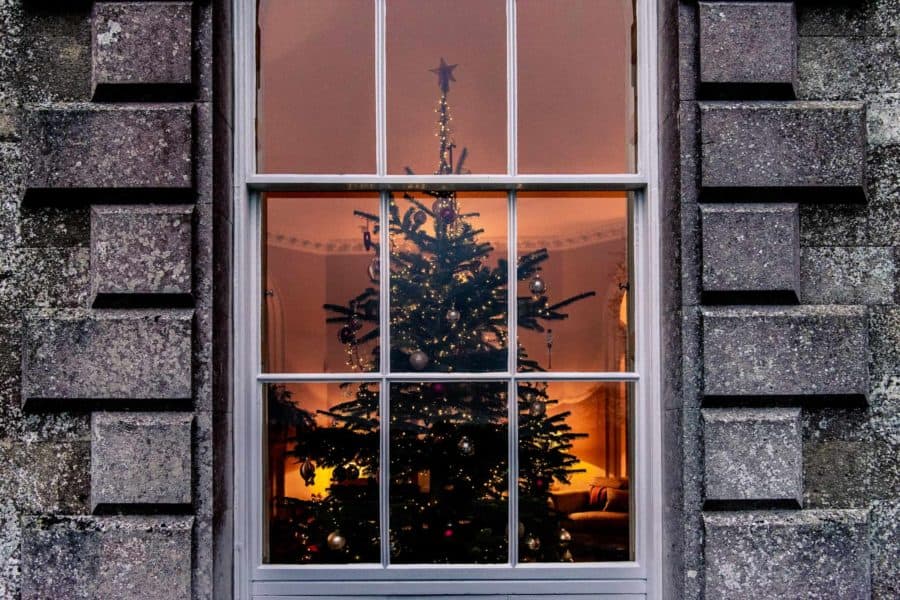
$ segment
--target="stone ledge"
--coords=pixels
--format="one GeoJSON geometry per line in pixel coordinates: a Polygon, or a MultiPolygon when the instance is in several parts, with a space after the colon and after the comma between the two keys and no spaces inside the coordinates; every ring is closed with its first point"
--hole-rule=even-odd
{"type": "Polygon", "coordinates": [[[106,518],[71,516],[24,516],[22,522],[21,571],[23,600],[99,598],[127,598],[131,600],[187,599],[191,598],[192,530],[194,517],[112,517],[106,518]]]}
{"type": "Polygon", "coordinates": [[[866,193],[866,106],[860,102],[700,102],[701,126],[701,183],[703,199],[729,201],[771,199],[779,196],[789,201],[864,201],[866,193]]]}
{"type": "Polygon", "coordinates": [[[38,198],[63,192],[91,191],[91,198],[96,201],[96,191],[126,189],[135,191],[156,192],[168,190],[170,196],[177,191],[188,192],[192,185],[192,106],[188,104],[123,105],[65,104],[33,107],[27,113],[25,156],[27,198],[38,198]]]}
{"type": "Polygon", "coordinates": [[[144,407],[151,407],[171,402],[187,403],[192,396],[191,377],[191,346],[193,313],[189,310],[148,311],[142,310],[108,310],[104,311],[74,310],[57,311],[45,310],[27,312],[23,330],[22,371],[22,398],[27,406],[61,409],[76,408],[85,401],[108,401],[111,405],[124,407],[133,404],[144,407]]]}
{"type": "Polygon", "coordinates": [[[705,399],[771,396],[806,397],[838,397],[853,400],[864,400],[868,393],[868,321],[866,308],[861,306],[824,305],[789,307],[709,307],[702,309],[703,385],[705,399]]]}
{"type": "Polygon", "coordinates": [[[734,512],[704,514],[705,598],[709,600],[743,600],[747,598],[830,598],[863,599],[870,598],[870,559],[867,534],[868,510],[817,510],[807,511],[734,512]]]}
{"type": "Polygon", "coordinates": [[[801,506],[803,492],[802,428],[800,408],[728,408],[724,409],[705,409],[701,411],[704,428],[704,473],[706,501],[727,504],[760,504],[771,500],[773,504],[801,506]]]}
{"type": "Polygon", "coordinates": [[[91,505],[94,512],[127,506],[146,507],[174,507],[191,505],[193,413],[142,413],[96,412],[92,414],[91,434],[91,505]]]}
{"type": "Polygon", "coordinates": [[[92,18],[92,84],[95,99],[119,99],[130,96],[190,96],[192,80],[192,6],[190,2],[98,2],[94,4],[92,18]]]}
{"type": "Polygon", "coordinates": [[[192,290],[192,229],[193,207],[188,205],[158,205],[144,206],[122,205],[94,205],[91,210],[91,289],[95,306],[126,304],[137,295],[144,298],[155,297],[189,296],[192,290]]]}
{"type": "Polygon", "coordinates": [[[700,206],[702,237],[702,281],[704,296],[753,297],[757,302],[762,295],[780,303],[796,302],[800,284],[799,204],[763,204],[709,205],[700,206]]]}
{"type": "Polygon", "coordinates": [[[752,97],[793,98],[797,85],[797,48],[798,44],[796,12],[793,2],[699,2],[700,87],[703,95],[719,97],[752,97]]]}

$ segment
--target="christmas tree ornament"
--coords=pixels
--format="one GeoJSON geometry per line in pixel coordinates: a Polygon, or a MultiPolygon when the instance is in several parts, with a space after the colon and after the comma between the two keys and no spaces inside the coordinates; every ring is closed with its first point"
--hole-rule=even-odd
{"type": "Polygon", "coordinates": [[[456,218],[456,213],[452,207],[446,206],[440,210],[439,215],[440,220],[445,223],[449,224],[454,222],[456,218]]]}
{"type": "Polygon", "coordinates": [[[452,325],[454,325],[460,320],[461,316],[460,312],[455,308],[451,308],[453,309],[448,310],[445,316],[446,320],[452,325]]]}
{"type": "Polygon", "coordinates": [[[409,358],[410,366],[415,370],[420,371],[426,368],[429,363],[429,358],[427,354],[420,350],[418,350],[410,354],[409,358]]]}
{"type": "Polygon", "coordinates": [[[548,368],[552,368],[552,357],[553,335],[553,330],[549,328],[546,332],[546,342],[548,357],[548,368]]]}
{"type": "Polygon", "coordinates": [[[421,226],[426,223],[427,219],[427,214],[422,210],[416,210],[413,215],[413,221],[417,226],[421,226]]]}
{"type": "Polygon", "coordinates": [[[570,550],[568,549],[567,549],[563,552],[562,557],[562,561],[565,562],[574,562],[574,558],[570,550]]]}
{"type": "Polygon", "coordinates": [[[368,275],[372,283],[378,283],[380,275],[380,262],[377,257],[373,258],[368,267],[368,275]]]}
{"type": "Polygon", "coordinates": [[[314,485],[315,475],[316,468],[314,463],[308,458],[306,458],[300,467],[299,472],[306,486],[314,485]]]}
{"type": "Polygon", "coordinates": [[[559,536],[559,541],[561,546],[565,546],[572,542],[572,536],[567,530],[563,528],[564,529],[560,529],[559,536]]]}
{"type": "Polygon", "coordinates": [[[443,536],[446,538],[450,538],[454,536],[455,530],[454,532],[454,527],[452,523],[447,523],[447,524],[443,532],[443,536]]]}
{"type": "Polygon", "coordinates": [[[439,198],[433,202],[432,207],[432,212],[438,219],[442,209],[448,206],[447,202],[443,198],[439,198]]]}
{"type": "Polygon", "coordinates": [[[363,244],[366,251],[370,251],[372,247],[371,234],[367,229],[363,234],[363,244]]]}
{"type": "Polygon", "coordinates": [[[543,491],[546,487],[546,481],[543,477],[539,477],[535,479],[535,489],[539,491],[543,491]]]}
{"type": "Polygon", "coordinates": [[[535,295],[539,296],[544,294],[547,290],[547,286],[540,272],[536,272],[533,276],[529,286],[530,291],[535,295]]]}
{"type": "Polygon", "coordinates": [[[363,328],[363,323],[361,319],[360,319],[358,315],[353,315],[350,320],[349,325],[354,331],[358,331],[363,328]]]}
{"type": "Polygon", "coordinates": [[[445,392],[446,388],[445,384],[441,382],[435,382],[437,383],[433,383],[431,387],[433,392],[437,394],[442,394],[445,392]]]}
{"type": "Polygon", "coordinates": [[[526,535],[523,543],[525,547],[530,551],[535,552],[540,549],[541,545],[540,539],[536,536],[530,533],[526,535]]]}
{"type": "Polygon", "coordinates": [[[535,400],[530,403],[529,408],[529,414],[534,417],[541,417],[545,414],[546,410],[546,404],[539,400],[535,400]]]}
{"type": "Polygon", "coordinates": [[[347,479],[352,480],[358,479],[360,474],[359,468],[355,464],[351,464],[346,467],[346,475],[347,479]]]}
{"type": "Polygon", "coordinates": [[[330,549],[335,551],[339,551],[343,550],[346,546],[346,538],[337,531],[332,531],[327,537],[327,544],[330,549]]]}
{"type": "Polygon", "coordinates": [[[474,443],[466,436],[460,438],[457,447],[461,455],[466,456],[472,456],[475,452],[475,448],[474,443]]]}
{"type": "Polygon", "coordinates": [[[346,325],[339,330],[338,339],[343,344],[348,344],[352,343],[355,339],[355,332],[350,325],[346,325]]]}
{"type": "Polygon", "coordinates": [[[340,483],[348,479],[347,470],[342,466],[338,466],[333,470],[332,475],[333,480],[340,483]]]}

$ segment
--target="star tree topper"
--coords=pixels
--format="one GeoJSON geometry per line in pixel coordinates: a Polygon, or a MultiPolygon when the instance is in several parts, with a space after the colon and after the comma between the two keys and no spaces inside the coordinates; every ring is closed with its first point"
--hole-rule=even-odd
{"type": "Polygon", "coordinates": [[[436,68],[430,70],[430,72],[437,74],[439,81],[439,86],[442,92],[446,94],[449,91],[450,81],[456,82],[455,78],[453,75],[453,71],[458,65],[456,64],[448,65],[442,56],[440,59],[440,65],[436,68]]]}

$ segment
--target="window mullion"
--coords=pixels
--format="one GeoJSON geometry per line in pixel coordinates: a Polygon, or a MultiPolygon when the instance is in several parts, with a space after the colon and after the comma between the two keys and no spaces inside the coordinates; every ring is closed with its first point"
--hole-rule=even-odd
{"type": "Polygon", "coordinates": [[[390,195],[387,191],[380,194],[379,213],[379,329],[380,333],[379,362],[379,371],[381,375],[379,403],[380,434],[379,485],[379,500],[381,556],[382,565],[386,567],[390,564],[389,493],[390,485],[390,387],[385,374],[390,372],[390,255],[389,206],[390,195]]]}
{"type": "Polygon", "coordinates": [[[386,60],[386,0],[375,0],[375,90],[376,162],[376,174],[383,177],[386,173],[386,70],[385,66],[386,60]]]}
{"type": "Polygon", "coordinates": [[[507,121],[508,173],[514,177],[517,173],[517,56],[516,33],[516,0],[507,0],[507,121]]]}
{"type": "Polygon", "coordinates": [[[509,507],[508,514],[509,518],[508,531],[509,561],[513,567],[518,563],[518,525],[519,521],[518,490],[518,393],[515,375],[517,367],[517,321],[517,235],[516,202],[515,192],[509,192],[508,197],[508,277],[507,285],[508,313],[507,341],[508,357],[508,370],[511,375],[508,385],[507,401],[508,415],[508,458],[509,478],[508,489],[509,507]]]}

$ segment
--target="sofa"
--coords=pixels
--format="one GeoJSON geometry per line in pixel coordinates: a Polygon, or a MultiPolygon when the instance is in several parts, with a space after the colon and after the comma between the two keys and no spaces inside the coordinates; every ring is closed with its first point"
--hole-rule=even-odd
{"type": "Polygon", "coordinates": [[[630,498],[627,478],[599,478],[593,482],[588,489],[574,490],[568,489],[551,491],[552,508],[562,515],[562,526],[572,535],[572,552],[577,561],[586,561],[625,560],[629,558],[630,506],[630,498]]]}

